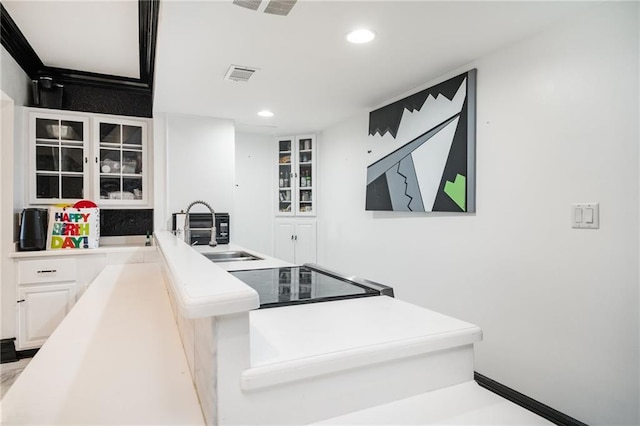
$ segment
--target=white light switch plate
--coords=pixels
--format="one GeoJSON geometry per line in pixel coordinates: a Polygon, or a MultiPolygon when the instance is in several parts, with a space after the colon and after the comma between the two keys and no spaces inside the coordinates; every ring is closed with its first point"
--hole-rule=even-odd
{"type": "Polygon", "coordinates": [[[571,218],[572,222],[572,228],[581,229],[599,229],[599,203],[581,203],[577,204],[572,204],[571,218]]]}

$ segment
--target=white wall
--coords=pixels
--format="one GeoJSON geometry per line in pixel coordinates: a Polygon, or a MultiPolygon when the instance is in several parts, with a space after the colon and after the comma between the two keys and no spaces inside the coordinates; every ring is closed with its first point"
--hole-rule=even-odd
{"type": "Polygon", "coordinates": [[[474,67],[478,69],[477,102],[477,214],[433,214],[373,213],[364,211],[366,167],[371,161],[367,152],[368,112],[322,132],[323,149],[320,153],[319,263],[394,286],[397,297],[481,325],[485,340],[476,346],[476,371],[589,424],[638,424],[639,330],[639,153],[638,106],[639,84],[638,3],[606,4],[522,42],[479,59],[410,93],[474,67]],[[580,202],[600,202],[601,224],[600,230],[573,230],[570,225],[570,204],[580,202]]]}
{"type": "MultiPolygon", "coordinates": [[[[24,124],[24,107],[29,105],[31,98],[31,80],[4,47],[0,47],[0,87],[13,101],[15,109],[14,114],[14,147],[13,152],[14,164],[21,169],[26,167],[25,146],[23,142],[25,137],[24,124]]],[[[14,173],[14,189],[13,193],[14,205],[14,212],[20,212],[25,206],[25,178],[24,173],[14,173]]]]}
{"type": "Polygon", "coordinates": [[[0,47],[0,89],[2,93],[2,113],[0,125],[1,132],[0,147],[0,160],[3,164],[0,168],[0,221],[1,225],[0,236],[0,280],[1,338],[8,338],[15,337],[16,316],[16,291],[12,263],[8,257],[9,252],[13,251],[14,229],[17,219],[16,213],[22,209],[23,183],[22,174],[14,172],[16,167],[20,169],[24,164],[22,153],[22,106],[27,105],[30,98],[29,91],[30,79],[7,52],[4,47],[0,47]]]}
{"type": "Polygon", "coordinates": [[[9,255],[14,249],[14,233],[13,194],[13,158],[14,102],[4,92],[0,90],[0,221],[0,281],[1,285],[0,302],[2,309],[2,328],[1,332],[2,338],[9,338],[14,337],[16,293],[13,277],[13,266],[9,255]]]}
{"type": "Polygon", "coordinates": [[[276,159],[274,137],[269,135],[262,135],[237,132],[236,136],[235,171],[236,180],[235,185],[235,202],[234,215],[231,219],[233,230],[231,237],[232,242],[268,255],[273,255],[274,199],[275,195],[274,184],[274,168],[276,159]]]}
{"type": "MultiPolygon", "coordinates": [[[[233,212],[234,199],[233,195],[234,181],[235,135],[233,122],[229,120],[173,114],[167,114],[165,118],[166,124],[166,173],[164,177],[167,183],[166,190],[166,207],[169,220],[172,213],[187,209],[188,205],[195,200],[204,200],[217,212],[233,212]]],[[[207,212],[205,206],[194,206],[191,212],[207,212]]],[[[157,176],[162,179],[161,172],[157,171],[157,176]]],[[[163,130],[154,127],[158,132],[163,130]]]]}
{"type": "Polygon", "coordinates": [[[160,112],[154,112],[153,117],[153,157],[154,183],[153,187],[154,221],[154,231],[171,230],[171,217],[167,203],[168,202],[167,179],[167,131],[167,114],[160,112]]]}
{"type": "Polygon", "coordinates": [[[27,106],[31,98],[31,81],[27,75],[3,46],[0,49],[0,87],[13,101],[15,106],[27,106]]]}

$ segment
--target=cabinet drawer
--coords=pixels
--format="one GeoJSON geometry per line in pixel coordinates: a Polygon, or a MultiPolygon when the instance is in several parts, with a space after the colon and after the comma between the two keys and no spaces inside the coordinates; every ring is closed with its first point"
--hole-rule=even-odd
{"type": "Polygon", "coordinates": [[[18,267],[18,284],[44,283],[68,281],[76,281],[76,272],[75,259],[43,259],[41,260],[20,261],[18,267]]]}

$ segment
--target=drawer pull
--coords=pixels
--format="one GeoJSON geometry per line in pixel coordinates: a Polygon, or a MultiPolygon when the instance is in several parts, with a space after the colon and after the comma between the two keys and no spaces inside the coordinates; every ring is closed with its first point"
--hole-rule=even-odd
{"type": "Polygon", "coordinates": [[[17,303],[21,303],[27,301],[24,299],[20,299],[22,300],[18,300],[17,303]]]}
{"type": "Polygon", "coordinates": [[[43,273],[55,273],[58,271],[54,269],[52,270],[41,270],[37,271],[38,274],[43,273]]]}

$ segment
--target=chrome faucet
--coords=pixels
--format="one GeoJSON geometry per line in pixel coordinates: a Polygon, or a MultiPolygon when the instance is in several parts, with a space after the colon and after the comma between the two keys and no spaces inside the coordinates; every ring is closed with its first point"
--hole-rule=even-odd
{"type": "MultiPolygon", "coordinates": [[[[209,209],[211,213],[212,217],[211,237],[208,245],[213,247],[217,245],[216,237],[215,214],[214,210],[209,204],[201,200],[197,200],[188,205],[187,210],[186,210],[184,230],[185,234],[185,243],[190,244],[191,234],[191,229],[189,225],[190,221],[189,218],[189,214],[190,210],[194,205],[199,204],[203,205],[209,209]]],[[[207,229],[205,228],[193,228],[196,229],[207,229]]],[[[194,243],[190,245],[195,245],[197,243],[194,243]]]]}

